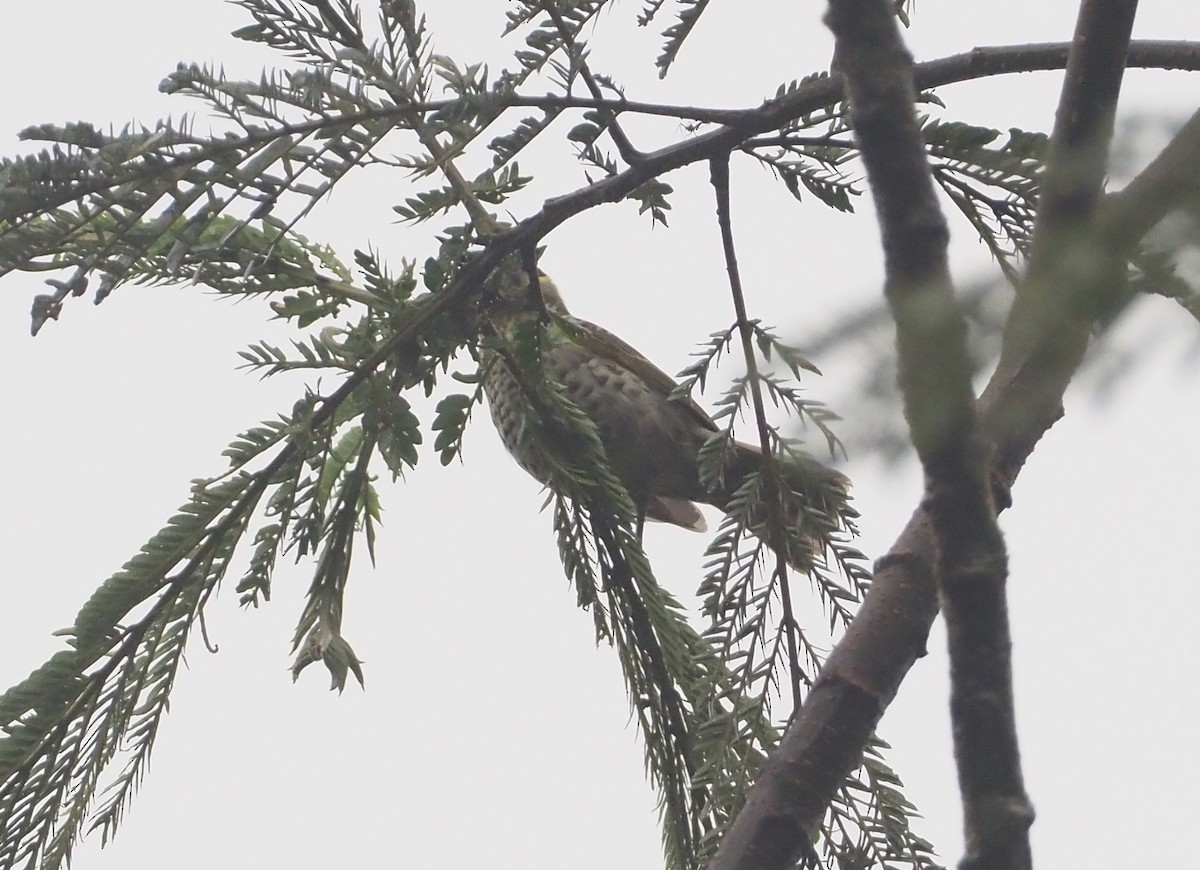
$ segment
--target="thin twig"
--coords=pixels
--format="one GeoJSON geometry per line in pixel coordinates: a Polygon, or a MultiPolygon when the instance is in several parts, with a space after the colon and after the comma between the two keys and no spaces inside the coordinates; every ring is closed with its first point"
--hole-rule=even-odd
{"type": "MultiPolygon", "coordinates": [[[[753,329],[748,316],[732,232],[729,187],[729,153],[723,153],[710,160],[711,181],[715,191],[716,208],[726,266],[747,373],[762,457],[761,475],[764,482],[764,499],[769,506],[780,502],[782,486],[772,446],[753,343],[753,329]]],[[[784,632],[786,636],[793,710],[800,708],[803,677],[796,640],[798,622],[794,615],[786,560],[787,546],[778,511],[772,510],[768,512],[768,533],[775,560],[773,579],[779,583],[783,612],[784,632]]]]}
{"type": "MultiPolygon", "coordinates": [[[[591,72],[582,51],[575,41],[554,0],[542,0],[542,7],[552,19],[563,41],[563,45],[586,85],[593,98],[598,101],[602,99],[603,90],[591,72]]],[[[631,165],[642,159],[642,153],[634,147],[621,127],[617,118],[619,103],[617,108],[606,106],[603,110],[607,117],[607,129],[623,159],[631,165]]]]}

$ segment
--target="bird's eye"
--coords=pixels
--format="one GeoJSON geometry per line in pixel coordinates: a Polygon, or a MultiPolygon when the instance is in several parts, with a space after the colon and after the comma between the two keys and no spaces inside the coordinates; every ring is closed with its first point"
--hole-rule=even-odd
{"type": "Polygon", "coordinates": [[[496,276],[495,286],[499,296],[507,302],[519,304],[526,304],[531,298],[528,279],[524,272],[510,271],[496,276]]]}

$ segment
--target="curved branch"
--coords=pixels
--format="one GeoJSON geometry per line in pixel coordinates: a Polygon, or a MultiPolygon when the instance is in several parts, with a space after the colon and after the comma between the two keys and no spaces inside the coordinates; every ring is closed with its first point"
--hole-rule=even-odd
{"type": "MultiPolygon", "coordinates": [[[[915,85],[922,90],[1000,75],[1065,69],[1070,48],[1070,42],[978,47],[965,52],[917,64],[913,72],[915,85]]],[[[621,99],[603,99],[575,96],[513,94],[504,101],[504,108],[536,108],[545,110],[596,109],[616,113],[671,117],[683,120],[726,125],[742,125],[775,101],[753,108],[722,108],[661,104],[621,99]]],[[[1200,42],[1173,40],[1139,40],[1130,42],[1126,64],[1130,68],[1162,69],[1200,71],[1200,42]]],[[[816,79],[803,85],[777,102],[795,107],[790,119],[840,99],[841,89],[836,77],[816,79]]],[[[427,101],[412,108],[423,111],[437,111],[452,107],[457,100],[427,101]]]]}
{"type": "MultiPolygon", "coordinates": [[[[1000,75],[1065,69],[1070,42],[1019,45],[977,47],[965,52],[917,64],[914,68],[914,82],[920,90],[1000,75]]],[[[652,103],[644,101],[577,96],[512,94],[504,99],[501,108],[534,108],[546,110],[591,109],[624,114],[639,114],[726,125],[740,125],[761,108],[723,108],[652,103]]],[[[1176,40],[1137,40],[1130,43],[1126,66],[1132,68],[1196,71],[1200,69],[1200,42],[1176,40]]],[[[786,98],[809,111],[829,103],[812,103],[813,89],[832,96],[833,102],[840,97],[840,87],[829,87],[830,79],[818,79],[800,87],[786,98]]],[[[407,111],[435,112],[453,108],[459,99],[428,101],[412,105],[407,111]]],[[[384,114],[404,114],[404,110],[395,110],[384,114]]]]}

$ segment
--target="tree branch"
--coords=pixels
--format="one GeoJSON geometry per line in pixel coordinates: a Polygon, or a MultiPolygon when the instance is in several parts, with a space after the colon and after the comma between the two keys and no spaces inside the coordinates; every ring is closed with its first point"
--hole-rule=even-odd
{"type": "MultiPolygon", "coordinates": [[[[771,443],[758,367],[753,347],[753,331],[746,306],[733,238],[729,188],[729,153],[712,158],[710,162],[710,175],[716,197],[716,209],[726,266],[752,401],[759,443],[762,453],[762,473],[766,487],[764,501],[769,504],[777,503],[781,480],[771,443]]],[[[800,705],[803,676],[797,645],[797,622],[795,618],[785,555],[788,551],[780,511],[771,511],[767,521],[767,532],[775,558],[772,581],[778,585],[783,614],[782,618],[787,650],[793,710],[800,705]]]]}
{"type": "MultiPolygon", "coordinates": [[[[769,758],[739,818],[726,836],[713,867],[784,867],[798,852],[797,839],[817,826],[838,783],[856,765],[861,750],[915,659],[920,656],[939,606],[932,578],[938,557],[931,517],[924,505],[916,511],[889,552],[877,564],[873,585],[860,611],[835,649],[777,751],[769,758]]],[[[1193,119],[1144,173],[1129,185],[1127,195],[1113,195],[1105,203],[1101,228],[1109,230],[1100,243],[1128,252],[1150,226],[1199,187],[1195,156],[1200,150],[1200,120],[1193,119]],[[1150,205],[1156,193],[1171,190],[1167,202],[1150,205]],[[1179,171],[1187,181],[1171,180],[1167,170],[1179,171]]],[[[1132,4],[1085,3],[1080,28],[1090,38],[1074,68],[1100,72],[1098,79],[1080,78],[1067,87],[1059,117],[1073,142],[1088,141],[1074,125],[1111,133],[1111,110],[1121,78],[1111,74],[1124,55],[1133,63],[1143,44],[1133,43],[1126,54],[1121,45],[1120,22],[1132,20],[1132,4]],[[1087,92],[1090,104],[1077,110],[1067,109],[1071,93],[1087,92]]],[[[1026,403],[1020,393],[1023,385],[999,368],[977,406],[983,430],[996,438],[995,462],[1008,481],[1014,479],[1036,442],[1058,416],[1044,414],[1027,426],[1001,425],[1016,418],[1011,407],[1026,403]]],[[[1080,358],[1052,350],[1061,337],[1052,329],[1037,333],[1038,343],[1025,346],[1025,360],[1041,357],[1055,368],[1043,372],[1055,392],[1041,391],[1059,409],[1063,392],[1080,358]]],[[[1074,188],[1090,185],[1098,192],[1105,153],[1091,152],[1089,171],[1075,174],[1074,188]]],[[[1086,288],[1092,279],[1105,283],[1105,272],[1090,272],[1069,282],[1086,288]]],[[[1021,370],[1020,361],[1009,349],[1009,366],[1021,370]]],[[[1060,143],[1068,134],[1055,130],[1060,143]]],[[[1079,267],[1075,261],[1058,269],[1079,267]]]]}
{"type": "Polygon", "coordinates": [[[924,506],[937,547],[936,574],[947,627],[951,674],[951,709],[956,763],[963,800],[966,853],[962,867],[1027,868],[1032,865],[1027,829],[1034,816],[1023,786],[1013,708],[1010,637],[1005,592],[1007,557],[990,492],[987,447],[976,418],[966,323],[956,301],[946,257],[949,234],[939,205],[915,112],[911,57],[903,45],[895,18],[886,0],[831,0],[828,22],[835,34],[856,136],[876,203],[886,260],[886,297],[896,323],[899,378],[910,434],[926,475],[924,506]]]}
{"type": "Polygon", "coordinates": [[[1061,399],[1086,350],[1091,327],[1122,290],[1125,270],[1121,251],[1095,233],[1094,219],[1104,180],[1116,108],[1137,0],[1083,0],[1077,24],[1075,46],[1067,67],[1039,201],[1028,274],[1019,291],[1007,323],[998,367],[980,400],[993,442],[1002,446],[995,460],[1002,480],[1009,483],[1042,434],[1062,415],[1061,399]]]}
{"type": "MultiPolygon", "coordinates": [[[[778,130],[780,126],[795,118],[837,102],[841,93],[841,76],[814,80],[781,98],[753,109],[729,110],[721,127],[643,155],[638,163],[621,172],[573,192],[547,201],[541,211],[521,222],[513,233],[527,243],[538,240],[575,214],[603,202],[617,202],[644,183],[672,171],[737,147],[744,139],[778,130]]],[[[919,90],[999,74],[1064,68],[1070,44],[1053,44],[983,48],[915,66],[914,81],[919,90]]],[[[1200,70],[1200,42],[1138,41],[1129,45],[1129,64],[1159,68],[1200,70]]]]}
{"type": "Polygon", "coordinates": [[[1200,162],[1200,111],[1196,111],[1154,160],[1122,190],[1107,195],[1100,203],[1096,217],[1098,231],[1103,238],[1127,245],[1126,252],[1131,252],[1136,242],[1169,213],[1189,203],[1200,201],[1200,174],[1195,171],[1200,162]]]}
{"type": "MultiPolygon", "coordinates": [[[[543,0],[541,5],[553,22],[561,37],[564,50],[576,66],[594,100],[601,100],[603,91],[590,69],[585,58],[585,53],[575,39],[554,0],[543,0]]],[[[619,123],[616,110],[604,108],[607,129],[621,156],[630,165],[640,160],[641,152],[633,146],[619,123]]]]}

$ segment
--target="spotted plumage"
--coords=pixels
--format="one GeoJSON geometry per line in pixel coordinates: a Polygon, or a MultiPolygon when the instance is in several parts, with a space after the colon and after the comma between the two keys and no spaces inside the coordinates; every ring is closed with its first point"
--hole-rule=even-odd
{"type": "MultiPolygon", "coordinates": [[[[622,340],[603,328],[569,315],[554,285],[544,275],[539,282],[544,311],[530,298],[527,281],[510,282],[490,320],[502,343],[539,318],[545,322],[539,334],[538,357],[547,381],[561,386],[565,396],[594,422],[610,466],[646,518],[702,532],[707,526],[695,502],[707,503],[724,510],[743,479],[761,466],[761,451],[752,445],[736,443],[721,486],[710,492],[700,483],[699,450],[718,429],[711,417],[691,398],[671,396],[677,382],[622,340]]],[[[549,476],[528,439],[559,430],[541,420],[513,371],[513,359],[495,351],[484,354],[484,385],[493,421],[506,447],[521,467],[545,484],[549,476]]],[[[782,466],[785,482],[820,510],[835,516],[846,510],[846,478],[805,454],[795,454],[782,466]]],[[[558,444],[558,449],[570,451],[570,444],[558,444]]]]}

